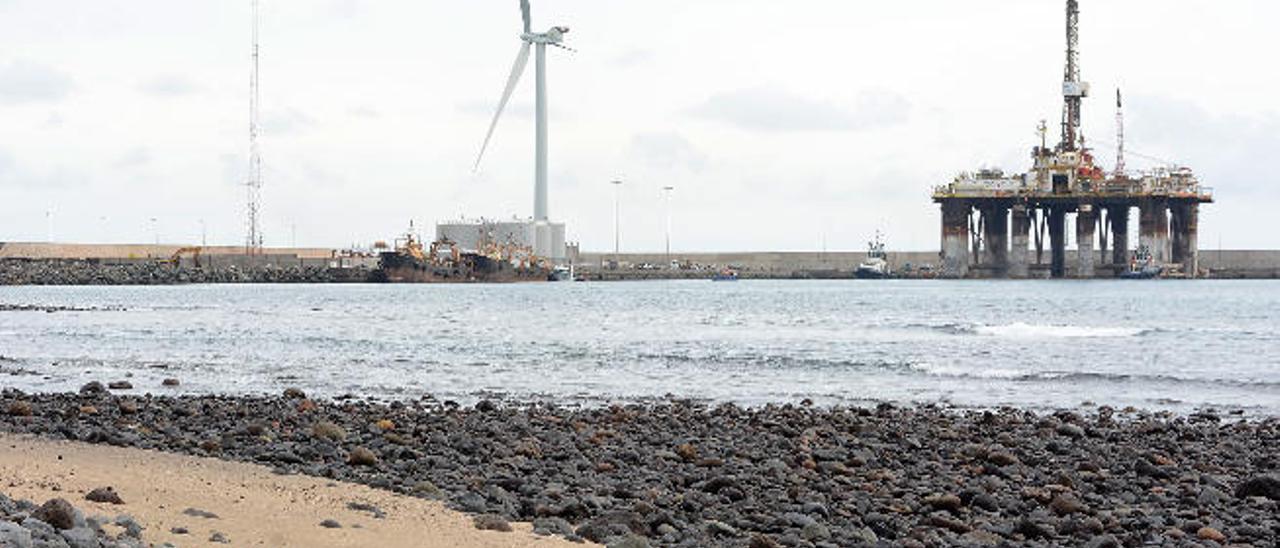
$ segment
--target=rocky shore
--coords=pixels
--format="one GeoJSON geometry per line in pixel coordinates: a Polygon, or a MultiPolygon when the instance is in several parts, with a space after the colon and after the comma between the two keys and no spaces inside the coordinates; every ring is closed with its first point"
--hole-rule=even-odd
{"type": "Polygon", "coordinates": [[[157,545],[145,543],[142,539],[142,528],[130,516],[122,514],[114,518],[99,516],[85,517],[84,513],[63,498],[53,498],[40,505],[28,500],[12,500],[0,491],[0,547],[9,548],[57,547],[70,548],[140,548],[157,545]],[[118,532],[112,533],[106,528],[114,528],[118,532]]]}
{"type": "Polygon", "coordinates": [[[0,430],[268,464],[281,472],[335,478],[426,498],[438,498],[477,517],[476,526],[499,531],[508,520],[532,521],[537,532],[624,546],[946,546],[953,545],[1112,546],[1215,544],[1273,546],[1280,535],[1280,420],[1219,416],[1207,411],[1185,417],[1103,407],[1087,415],[1068,412],[1041,414],[1015,409],[980,411],[925,407],[821,408],[800,404],[748,409],[678,401],[572,410],[541,403],[506,404],[483,401],[469,408],[428,398],[406,402],[319,401],[291,389],[282,397],[159,397],[113,393],[93,382],[77,394],[29,395],[10,390],[0,393],[0,430]]]}
{"type": "Polygon", "coordinates": [[[329,283],[362,282],[369,280],[370,270],[362,268],[330,268],[311,266],[264,266],[248,268],[227,268],[207,269],[153,262],[110,264],[89,260],[46,260],[0,259],[0,286],[9,285],[164,285],[210,283],[329,283]]]}

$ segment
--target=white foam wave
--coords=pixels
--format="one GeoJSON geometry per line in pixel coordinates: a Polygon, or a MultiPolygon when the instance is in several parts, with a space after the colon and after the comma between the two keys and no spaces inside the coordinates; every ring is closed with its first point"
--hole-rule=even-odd
{"type": "Polygon", "coordinates": [[[1015,380],[1024,377],[1026,372],[1013,369],[993,367],[980,368],[974,368],[958,365],[948,365],[921,363],[912,365],[910,368],[930,376],[953,378],[988,379],[993,380],[1015,380]]]}
{"type": "Polygon", "coordinates": [[[995,326],[977,326],[972,329],[978,335],[996,337],[1031,339],[1046,338],[1115,338],[1136,337],[1147,331],[1142,328],[1110,327],[1034,324],[1018,322],[1010,324],[995,326]]]}

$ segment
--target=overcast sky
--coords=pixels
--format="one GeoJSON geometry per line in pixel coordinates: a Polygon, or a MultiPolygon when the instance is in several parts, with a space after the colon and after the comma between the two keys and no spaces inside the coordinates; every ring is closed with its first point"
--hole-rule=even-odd
{"type": "MultiPolygon", "coordinates": [[[[856,249],[879,227],[893,249],[938,249],[939,216],[928,191],[963,170],[986,166],[1025,171],[1039,119],[1060,119],[1064,0],[919,0],[892,2],[840,0],[532,0],[535,29],[568,25],[567,44],[579,50],[549,53],[551,212],[588,251],[613,248],[613,189],[607,181],[621,177],[623,250],[661,250],[665,215],[661,186],[672,185],[673,247],[678,250],[787,250],[856,249]]],[[[478,173],[471,166],[520,43],[518,0],[263,0],[262,76],[264,176],[263,211],[267,245],[299,245],[340,246],[391,238],[413,219],[425,224],[460,215],[498,217],[532,214],[532,63],[478,173]]],[[[199,242],[203,222],[211,243],[242,243],[247,132],[250,0],[0,0],[0,241],[45,240],[129,242],[199,242]]],[[[1280,208],[1273,158],[1280,151],[1279,50],[1280,1],[1264,0],[1082,0],[1082,67],[1096,94],[1085,103],[1085,130],[1108,169],[1114,162],[1114,87],[1126,90],[1128,147],[1142,155],[1192,166],[1219,199],[1201,213],[1201,248],[1280,248],[1280,231],[1270,225],[1280,208]]],[[[1130,166],[1153,166],[1155,161],[1131,156],[1130,166]]]]}

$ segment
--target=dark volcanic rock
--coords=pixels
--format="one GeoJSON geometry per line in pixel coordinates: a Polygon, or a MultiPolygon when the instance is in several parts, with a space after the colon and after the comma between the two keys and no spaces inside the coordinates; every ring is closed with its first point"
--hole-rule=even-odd
{"type": "Polygon", "coordinates": [[[1240,498],[1249,497],[1264,497],[1273,500],[1280,501],[1280,477],[1274,476],[1255,476],[1240,484],[1235,491],[1235,495],[1240,498]]]}
{"type": "Polygon", "coordinates": [[[39,520],[61,530],[68,530],[76,527],[77,517],[77,510],[67,501],[60,498],[55,498],[50,500],[31,513],[31,517],[39,520]]]}
{"type": "Polygon", "coordinates": [[[511,532],[513,529],[507,520],[500,516],[492,514],[483,514],[473,517],[474,526],[478,529],[505,532],[511,532]]]}
{"type": "Polygon", "coordinates": [[[82,386],[79,391],[81,395],[90,396],[94,396],[106,393],[107,389],[101,382],[96,381],[92,381],[82,386]]]}
{"type": "Polygon", "coordinates": [[[88,501],[118,505],[124,504],[124,502],[117,492],[109,486],[92,489],[85,497],[88,501]]]}

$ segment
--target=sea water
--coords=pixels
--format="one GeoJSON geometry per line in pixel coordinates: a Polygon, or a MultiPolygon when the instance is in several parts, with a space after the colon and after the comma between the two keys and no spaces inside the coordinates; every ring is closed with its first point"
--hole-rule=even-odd
{"type": "Polygon", "coordinates": [[[138,393],[275,393],[288,386],[327,396],[452,399],[464,402],[492,395],[582,403],[642,400],[670,395],[754,405],[812,400],[820,404],[860,404],[879,401],[985,407],[1008,405],[1046,409],[1104,405],[1187,411],[1207,407],[1269,415],[1280,414],[1280,281],[852,281],[669,281],[487,285],[204,285],[152,287],[0,287],[0,305],[38,305],[79,309],[74,311],[0,311],[0,386],[28,391],[74,390],[87,381],[130,380],[138,393]],[[161,378],[180,378],[179,388],[161,388],[161,378]]]}

